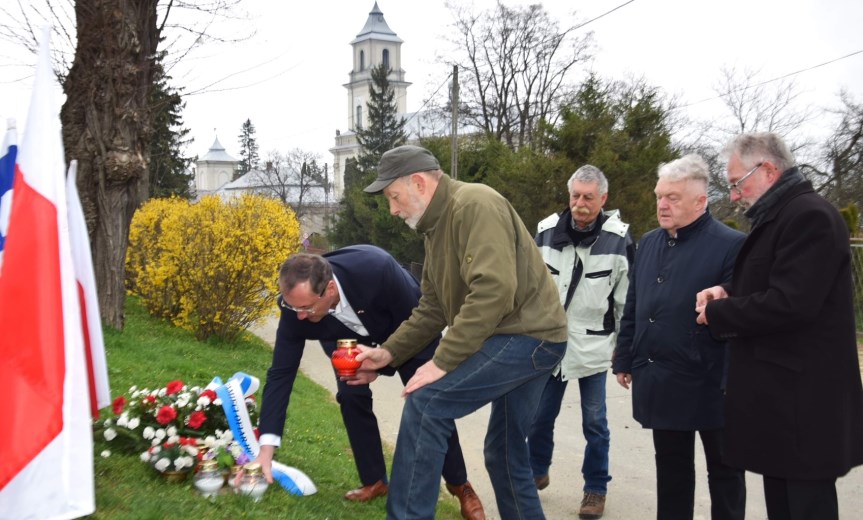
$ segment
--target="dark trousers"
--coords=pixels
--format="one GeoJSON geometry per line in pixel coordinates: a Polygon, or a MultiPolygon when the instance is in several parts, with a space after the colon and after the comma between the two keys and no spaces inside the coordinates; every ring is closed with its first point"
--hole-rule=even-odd
{"type": "MultiPolygon", "coordinates": [[[[695,431],[688,431],[653,430],[657,477],[657,520],[692,520],[694,513],[695,473],[694,455],[695,431]]],[[[711,519],[716,520],[742,520],[745,516],[746,493],[744,471],[724,465],[721,458],[722,446],[721,429],[711,430],[699,431],[705,454],[708,477],[708,484],[711,500],[711,519]]]]}
{"type": "MultiPolygon", "coordinates": [[[[369,385],[349,385],[337,379],[337,390],[336,399],[339,404],[343,420],[354,456],[361,483],[365,486],[373,484],[379,480],[388,481],[386,465],[383,453],[380,431],[373,409],[372,391],[369,385]]],[[[468,481],[464,459],[456,429],[448,440],[448,450],[445,457],[442,473],[445,482],[452,485],[461,485],[468,481]]],[[[398,372],[403,383],[407,382],[419,367],[428,361],[414,358],[399,367],[398,372]]],[[[387,398],[400,399],[400,396],[387,396],[387,398]]],[[[332,349],[326,353],[331,357],[332,349]]]]}
{"type": "Polygon", "coordinates": [[[769,520],[838,520],[838,501],[835,486],[836,479],[814,480],[793,480],[763,476],[766,507],[769,520]]]}

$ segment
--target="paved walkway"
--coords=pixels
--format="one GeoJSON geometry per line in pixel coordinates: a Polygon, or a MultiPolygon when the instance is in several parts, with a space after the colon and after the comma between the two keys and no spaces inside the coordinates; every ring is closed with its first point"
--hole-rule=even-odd
{"type": "MultiPolygon", "coordinates": [[[[651,434],[632,419],[629,391],[620,387],[609,373],[607,392],[608,419],[611,431],[610,471],[612,475],[604,520],[639,520],[656,518],[655,472],[651,434]]],[[[560,416],[556,424],[554,463],[550,471],[551,485],[539,493],[548,520],[576,518],[582,494],[583,481],[580,472],[584,443],[581,431],[579,398],[577,385],[570,385],[565,396],[560,416]]],[[[489,410],[488,406],[457,422],[470,479],[482,500],[489,520],[499,519],[493,491],[484,466],[482,452],[489,410]]],[[[391,445],[395,444],[402,407],[401,382],[397,377],[381,377],[372,384],[375,400],[374,406],[382,434],[391,445]]],[[[863,468],[859,467],[837,482],[841,519],[859,519],[863,506],[863,468]]],[[[336,388],[331,365],[316,340],[307,344],[300,369],[314,381],[334,393],[336,388]]],[[[710,505],[703,454],[699,443],[696,447],[696,487],[695,520],[710,520],[710,505]]],[[[767,519],[760,476],[747,473],[748,496],[746,518],[752,520],[767,519]]],[[[272,346],[274,341],[276,320],[254,331],[272,346]]]]}

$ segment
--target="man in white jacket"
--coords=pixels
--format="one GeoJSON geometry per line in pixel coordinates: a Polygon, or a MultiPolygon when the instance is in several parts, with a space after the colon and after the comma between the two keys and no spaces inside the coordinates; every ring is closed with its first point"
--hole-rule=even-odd
{"type": "Polygon", "coordinates": [[[606,415],[606,374],[609,369],[628,287],[629,266],[634,257],[634,244],[628,232],[629,225],[621,221],[618,211],[603,212],[602,208],[608,196],[608,183],[603,173],[593,165],[583,165],[568,180],[569,207],[560,213],[551,215],[539,223],[536,242],[558,288],[561,302],[566,310],[568,327],[567,351],[559,367],[554,371],[545,388],[528,439],[533,473],[538,490],[549,486],[549,467],[552,459],[554,425],[569,380],[578,380],[581,399],[583,433],[587,443],[582,469],[585,482],[579,517],[583,519],[598,519],[603,515],[608,483],[611,479],[608,469],[610,435],[606,415]]]}

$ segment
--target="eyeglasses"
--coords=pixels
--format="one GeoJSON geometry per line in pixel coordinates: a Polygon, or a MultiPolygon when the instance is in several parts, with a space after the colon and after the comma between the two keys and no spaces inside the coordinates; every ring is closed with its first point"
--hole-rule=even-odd
{"type": "MultiPolygon", "coordinates": [[[[282,308],[287,309],[293,311],[297,313],[303,313],[309,315],[314,315],[318,311],[314,308],[320,301],[308,306],[299,308],[291,306],[284,301],[284,297],[283,296],[279,299],[279,303],[282,308]]],[[[329,281],[324,286],[323,290],[317,295],[319,301],[322,297],[323,297],[329,284],[329,281]]]]}
{"type": "Polygon", "coordinates": [[[738,195],[742,195],[742,191],[740,187],[741,184],[764,164],[763,162],[760,162],[752,168],[749,172],[733,183],[729,184],[729,191],[735,191],[738,195]]]}

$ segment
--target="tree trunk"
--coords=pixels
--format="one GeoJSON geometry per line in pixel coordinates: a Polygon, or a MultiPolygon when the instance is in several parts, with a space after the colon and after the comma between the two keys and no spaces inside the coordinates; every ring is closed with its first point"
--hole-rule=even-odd
{"type": "Polygon", "coordinates": [[[67,98],[61,111],[63,138],[67,161],[78,160],[78,186],[90,236],[102,322],[120,330],[124,325],[125,263],[129,227],[134,211],[147,196],[151,112],[148,103],[148,94],[153,87],[156,53],[159,40],[155,0],[76,0],[75,5],[77,28],[77,45],[74,62],[63,85],[67,98]]]}

